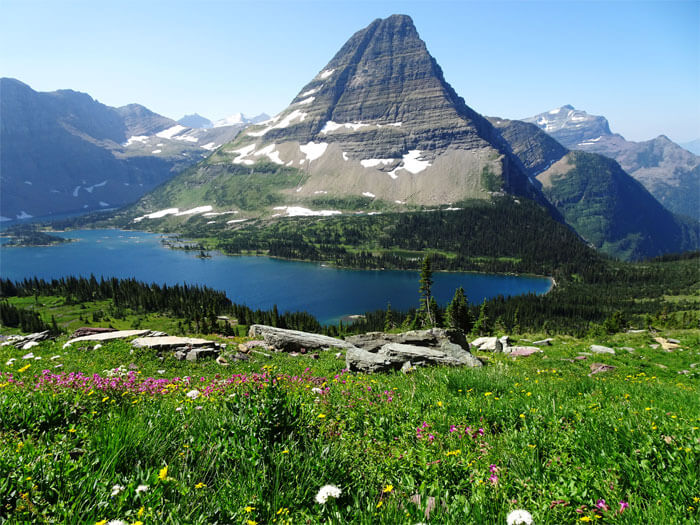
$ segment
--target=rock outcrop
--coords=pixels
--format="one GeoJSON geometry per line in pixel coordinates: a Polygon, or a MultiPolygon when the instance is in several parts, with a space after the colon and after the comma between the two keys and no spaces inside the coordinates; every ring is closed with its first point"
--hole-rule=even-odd
{"type": "Polygon", "coordinates": [[[299,331],[283,329],[265,325],[252,325],[249,330],[248,337],[261,338],[277,351],[292,352],[318,350],[327,350],[333,347],[345,349],[353,348],[355,346],[350,343],[327,336],[299,331]]]}
{"type": "Polygon", "coordinates": [[[368,373],[407,369],[417,366],[430,366],[439,365],[481,367],[482,363],[470,353],[468,344],[462,333],[454,330],[430,329],[431,330],[413,331],[397,334],[390,334],[379,332],[364,334],[347,338],[348,342],[354,343],[360,347],[349,350],[346,354],[346,365],[349,370],[368,373]]]}

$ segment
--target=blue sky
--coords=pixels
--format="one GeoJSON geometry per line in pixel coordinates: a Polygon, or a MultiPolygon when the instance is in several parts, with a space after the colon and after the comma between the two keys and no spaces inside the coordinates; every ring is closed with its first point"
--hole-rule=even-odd
{"type": "Polygon", "coordinates": [[[613,130],[632,140],[645,140],[663,133],[680,142],[700,137],[700,1],[631,2],[525,1],[300,1],[158,1],[1,0],[0,5],[0,76],[16,77],[40,92],[68,88],[86,92],[107,105],[120,106],[134,101],[173,119],[195,111],[213,120],[240,111],[249,114],[280,112],[352,34],[375,19],[395,13],[409,14],[432,55],[442,67],[446,78],[470,106],[482,114],[520,119],[565,104],[608,117],[613,130]]]}

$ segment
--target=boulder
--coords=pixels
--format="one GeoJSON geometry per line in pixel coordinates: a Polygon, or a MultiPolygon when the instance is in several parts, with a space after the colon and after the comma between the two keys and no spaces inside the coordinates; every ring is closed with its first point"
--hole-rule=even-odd
{"type": "Polygon", "coordinates": [[[262,337],[267,344],[272,346],[277,351],[283,351],[287,352],[298,351],[302,349],[309,350],[327,350],[332,347],[345,349],[354,348],[354,344],[327,336],[293,330],[284,329],[263,325],[252,325],[249,330],[248,337],[262,337]]]}
{"type": "Polygon", "coordinates": [[[197,361],[210,358],[214,359],[219,356],[219,352],[217,349],[209,347],[210,348],[196,348],[189,350],[186,356],[186,360],[191,361],[197,361]]]}
{"type": "Polygon", "coordinates": [[[590,372],[589,376],[591,376],[598,373],[612,371],[617,368],[614,366],[601,363],[591,363],[590,368],[591,372],[590,372]]]}
{"type": "Polygon", "coordinates": [[[531,343],[535,346],[551,346],[551,345],[554,340],[553,338],[549,338],[542,340],[531,343]]]}
{"type": "Polygon", "coordinates": [[[454,352],[450,355],[443,351],[426,347],[396,343],[388,343],[379,350],[378,355],[383,355],[393,357],[401,357],[406,361],[410,361],[412,366],[443,365],[458,366],[462,365],[471,366],[482,366],[481,362],[470,353],[462,349],[460,353],[454,352]]]}
{"type": "Polygon", "coordinates": [[[448,329],[434,328],[425,330],[414,330],[396,334],[392,333],[374,332],[347,337],[346,341],[355,346],[373,352],[377,351],[386,344],[391,343],[405,344],[424,347],[439,347],[444,343],[449,342],[457,345],[463,349],[468,350],[469,344],[461,331],[448,329]]]}
{"type": "Polygon", "coordinates": [[[26,335],[12,335],[6,338],[6,341],[2,343],[2,346],[12,345],[21,349],[30,348],[37,345],[41,341],[45,340],[49,338],[49,331],[38,332],[26,335]],[[29,344],[34,343],[36,344],[29,344]]]}
{"type": "Polygon", "coordinates": [[[598,354],[610,354],[615,355],[615,350],[611,348],[605,346],[597,345],[591,345],[589,350],[593,353],[598,354]]]}
{"type": "Polygon", "coordinates": [[[159,336],[157,337],[143,337],[137,338],[132,341],[132,346],[139,348],[147,348],[161,350],[174,350],[181,347],[192,348],[209,347],[213,347],[217,346],[214,341],[198,338],[170,336],[159,336]]]}
{"type": "Polygon", "coordinates": [[[119,331],[113,331],[88,335],[75,338],[69,340],[63,345],[63,349],[77,342],[90,341],[105,341],[117,339],[123,339],[133,337],[138,337],[145,336],[152,332],[149,330],[121,330],[119,331]]]}
{"type": "Polygon", "coordinates": [[[538,348],[529,346],[515,346],[513,347],[508,347],[508,352],[507,352],[510,357],[527,357],[533,354],[542,352],[542,350],[538,348]]]}
{"type": "Polygon", "coordinates": [[[499,352],[504,351],[503,349],[510,346],[510,337],[506,335],[500,338],[494,337],[480,337],[470,343],[472,347],[481,351],[490,351],[499,352]]]}
{"type": "Polygon", "coordinates": [[[360,348],[353,347],[347,350],[346,355],[346,366],[350,371],[367,373],[386,372],[400,370],[407,360],[402,357],[383,354],[373,353],[360,348]]]}
{"type": "Polygon", "coordinates": [[[75,338],[102,333],[113,332],[117,329],[106,327],[80,327],[75,330],[71,336],[71,338],[75,338]]]}

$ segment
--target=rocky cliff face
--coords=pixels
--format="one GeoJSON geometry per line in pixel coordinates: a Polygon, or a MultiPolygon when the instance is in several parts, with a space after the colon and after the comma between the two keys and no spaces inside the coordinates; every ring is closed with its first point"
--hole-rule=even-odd
{"type": "Polygon", "coordinates": [[[538,192],[528,181],[518,160],[508,150],[489,122],[468,107],[445,80],[438,64],[428,51],[408,16],[396,15],[376,21],[352,36],[321,72],[303,87],[287,109],[271,119],[248,129],[219,153],[218,162],[251,165],[262,160],[302,170],[308,176],[289,199],[300,201],[320,194],[347,197],[369,195],[392,203],[425,204],[451,203],[467,198],[487,198],[492,191],[503,191],[538,198],[538,192]]]}
{"type": "Polygon", "coordinates": [[[700,207],[697,203],[700,192],[700,157],[682,148],[663,135],[648,141],[639,142],[627,141],[620,135],[611,133],[607,120],[601,116],[590,115],[583,111],[575,110],[571,105],[562,107],[524,120],[536,125],[549,134],[567,148],[602,154],[617,161],[625,171],[642,183],[662,204],[675,213],[681,214],[700,219],[700,207]]]}
{"type": "Polygon", "coordinates": [[[243,126],[218,128],[214,130],[195,130],[182,126],[137,104],[114,108],[99,103],[86,94],[70,90],[40,94],[18,80],[3,78],[0,82],[0,184],[0,220],[17,219],[116,207],[133,201],[186,167],[200,160],[217,147],[233,138],[243,126]]]}

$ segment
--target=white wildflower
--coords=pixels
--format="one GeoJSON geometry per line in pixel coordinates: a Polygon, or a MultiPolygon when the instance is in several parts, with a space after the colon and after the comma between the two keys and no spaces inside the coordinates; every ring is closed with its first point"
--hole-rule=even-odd
{"type": "Polygon", "coordinates": [[[315,498],[316,502],[320,504],[325,504],[329,497],[338,498],[342,493],[341,489],[336,486],[332,485],[325,485],[320,488],[315,498]]]}
{"type": "Polygon", "coordinates": [[[50,358],[51,360],[55,360],[61,358],[61,356],[59,355],[55,355],[50,358]]]}
{"type": "Polygon", "coordinates": [[[31,352],[22,357],[22,359],[33,359],[35,357],[33,353],[31,352]]]}
{"type": "Polygon", "coordinates": [[[201,394],[198,390],[194,389],[188,392],[187,391],[186,397],[190,399],[197,399],[200,395],[201,394]]]}
{"type": "Polygon", "coordinates": [[[147,485],[141,484],[140,485],[139,484],[135,490],[136,495],[137,494],[142,492],[146,492],[150,489],[149,488],[147,485]]]}
{"type": "Polygon", "coordinates": [[[129,524],[125,521],[121,520],[111,520],[106,524],[109,525],[127,525],[129,524]]]}
{"type": "Polygon", "coordinates": [[[99,343],[97,344],[93,347],[93,351],[94,350],[101,348],[102,348],[102,344],[99,343]]]}
{"type": "Polygon", "coordinates": [[[528,525],[533,525],[533,520],[532,515],[528,511],[522,510],[514,510],[508,514],[507,519],[507,525],[517,525],[521,524],[528,525]]]}
{"type": "Polygon", "coordinates": [[[317,387],[315,387],[311,389],[311,392],[317,394],[322,394],[323,390],[317,387]]]}
{"type": "Polygon", "coordinates": [[[112,487],[111,492],[111,497],[117,496],[117,495],[123,491],[125,487],[121,485],[116,484],[112,487]]]}
{"type": "Polygon", "coordinates": [[[16,358],[11,358],[6,362],[6,366],[12,366],[15,361],[16,361],[16,358]]]}
{"type": "Polygon", "coordinates": [[[161,369],[157,370],[157,373],[160,374],[164,374],[165,372],[165,370],[164,369],[161,369]]]}

